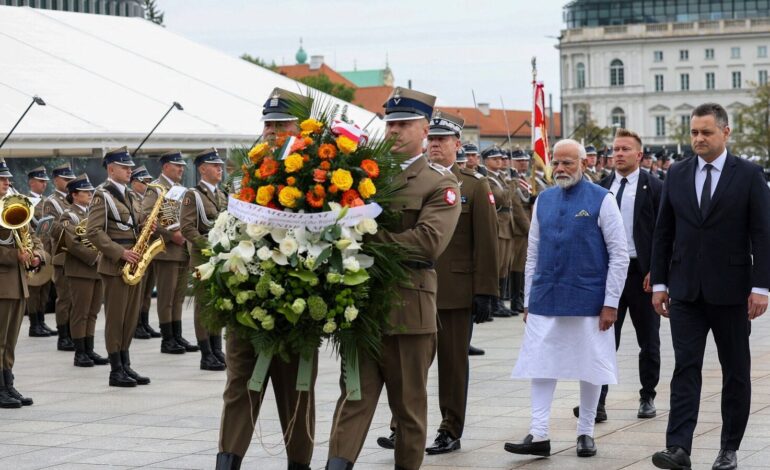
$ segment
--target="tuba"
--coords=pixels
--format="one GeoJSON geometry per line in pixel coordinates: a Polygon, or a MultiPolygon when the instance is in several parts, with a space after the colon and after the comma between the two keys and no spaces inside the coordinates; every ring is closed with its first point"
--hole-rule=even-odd
{"type": "Polygon", "coordinates": [[[135,243],[131,250],[132,251],[139,254],[142,258],[136,263],[126,263],[122,270],[122,278],[125,283],[129,285],[135,285],[139,283],[148,268],[151,261],[158,254],[165,251],[165,244],[162,238],[158,238],[151,242],[150,241],[152,234],[152,226],[157,223],[166,192],[165,188],[158,184],[151,184],[147,186],[158,189],[158,197],[150,213],[145,221],[144,226],[135,243]]]}
{"type": "MultiPolygon", "coordinates": [[[[23,195],[16,193],[5,195],[0,201],[0,226],[7,229],[11,230],[15,239],[17,248],[30,256],[33,256],[33,243],[29,228],[29,223],[33,217],[33,205],[29,198],[23,195]]],[[[32,276],[34,268],[28,262],[24,264],[28,272],[28,276],[32,276]]]]}

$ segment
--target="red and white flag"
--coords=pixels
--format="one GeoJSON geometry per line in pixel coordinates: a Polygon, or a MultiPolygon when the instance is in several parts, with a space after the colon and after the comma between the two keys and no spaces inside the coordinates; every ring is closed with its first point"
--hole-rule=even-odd
{"type": "Polygon", "coordinates": [[[533,82],[534,94],[534,103],[532,117],[533,126],[532,127],[532,147],[535,158],[539,158],[541,163],[547,168],[550,164],[548,139],[547,132],[545,113],[544,84],[541,82],[533,82]]]}

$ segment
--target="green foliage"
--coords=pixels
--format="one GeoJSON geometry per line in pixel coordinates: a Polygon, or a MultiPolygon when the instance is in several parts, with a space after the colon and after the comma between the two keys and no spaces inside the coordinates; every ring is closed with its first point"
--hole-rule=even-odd
{"type": "Polygon", "coordinates": [[[276,72],[278,71],[278,67],[274,60],[269,64],[265,61],[256,56],[252,56],[247,53],[245,53],[240,56],[240,58],[246,61],[259,66],[270,70],[276,72]]]}
{"type": "Polygon", "coordinates": [[[751,91],[752,100],[751,104],[740,109],[735,115],[734,121],[731,125],[733,133],[734,144],[731,149],[736,153],[760,156],[764,167],[770,166],[770,84],[762,85],[751,83],[753,87],[751,91]]]}
{"type": "Polygon", "coordinates": [[[671,118],[667,123],[667,127],[670,131],[669,139],[670,137],[674,142],[683,146],[690,144],[690,131],[689,124],[686,124],[675,118],[671,118]]]}
{"type": "Polygon", "coordinates": [[[156,0],[144,0],[145,14],[145,19],[161,26],[165,27],[164,22],[164,15],[166,14],[158,9],[156,0]]]}
{"type": "Polygon", "coordinates": [[[316,90],[326,93],[347,102],[352,102],[355,96],[355,88],[341,84],[333,83],[327,75],[323,74],[312,76],[308,76],[297,80],[316,90]]]}
{"type": "Polygon", "coordinates": [[[595,120],[589,115],[584,122],[579,123],[573,134],[572,138],[580,142],[582,141],[586,146],[593,145],[598,149],[604,147],[613,136],[613,128],[609,127],[602,127],[598,126],[595,120]]]}

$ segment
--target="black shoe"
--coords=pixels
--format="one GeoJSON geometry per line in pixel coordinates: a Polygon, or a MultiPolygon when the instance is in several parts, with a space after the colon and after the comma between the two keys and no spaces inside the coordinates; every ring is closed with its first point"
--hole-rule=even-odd
{"type": "Polygon", "coordinates": [[[111,367],[111,371],[109,375],[109,385],[119,387],[134,387],[138,384],[134,379],[127,375],[123,367],[122,360],[120,352],[108,353],[108,357],[111,367]]]}
{"type": "Polygon", "coordinates": [[[720,449],[719,453],[712,467],[712,470],[732,470],[737,469],[737,454],[735,450],[720,449]]]}
{"type": "Polygon", "coordinates": [[[85,338],[74,338],[73,341],[75,348],[75,352],[73,364],[77,367],[93,367],[95,364],[93,360],[86,354],[85,338]]]}
{"type": "Polygon", "coordinates": [[[48,337],[50,336],[49,332],[42,327],[39,322],[39,317],[37,313],[29,313],[28,316],[30,324],[29,329],[29,337],[48,337]]]}
{"type": "Polygon", "coordinates": [[[676,470],[690,470],[691,466],[691,461],[687,452],[679,446],[672,446],[663,451],[656,452],[652,457],[652,463],[658,468],[676,470]]]}
{"type": "Polygon", "coordinates": [[[653,398],[641,398],[639,407],[637,417],[641,419],[645,419],[654,418],[656,415],[656,409],[653,398]]]}
{"type": "Polygon", "coordinates": [[[182,322],[178,320],[171,323],[174,337],[177,343],[184,348],[186,352],[195,352],[199,350],[199,347],[188,342],[182,335],[182,322]]]}
{"type": "Polygon", "coordinates": [[[172,354],[183,354],[186,352],[185,348],[178,344],[173,334],[173,329],[171,323],[161,323],[160,327],[162,335],[161,348],[161,353],[172,354]]]}
{"type": "MultiPolygon", "coordinates": [[[[353,463],[343,458],[335,457],[328,460],[325,469],[328,470],[351,470],[355,467],[353,463]]],[[[384,437],[379,439],[385,439],[384,437]]]]}
{"type": "Polygon", "coordinates": [[[290,470],[311,470],[311,467],[308,465],[289,461],[287,469],[290,470]]]}
{"type": "Polygon", "coordinates": [[[159,338],[162,336],[160,332],[157,331],[152,328],[149,322],[149,312],[140,312],[140,319],[145,331],[150,334],[151,338],[159,338]]]}
{"type": "Polygon", "coordinates": [[[545,457],[550,456],[550,440],[533,442],[533,436],[529,433],[522,441],[521,443],[505,443],[504,450],[511,453],[522,455],[533,455],[545,457]]]}
{"type": "Polygon", "coordinates": [[[580,457],[591,457],[596,455],[597,449],[593,437],[584,434],[577,437],[576,453],[580,457]]]}
{"type": "Polygon", "coordinates": [[[510,309],[506,308],[503,302],[500,298],[496,298],[493,302],[493,308],[492,317],[506,318],[513,316],[513,312],[510,309]]]}
{"type": "Polygon", "coordinates": [[[58,335],[57,349],[60,351],[75,351],[75,347],[70,337],[68,323],[63,325],[57,325],[58,335]]]}
{"type": "Polygon", "coordinates": [[[3,378],[8,394],[9,395],[20,402],[22,406],[30,406],[34,403],[32,398],[24,397],[15,389],[14,384],[14,377],[11,369],[3,369],[3,378]]]}
{"type": "Polygon", "coordinates": [[[215,470],[239,470],[241,466],[242,459],[243,458],[231,453],[219,452],[216,457],[216,465],[215,470]]]}
{"type": "Polygon", "coordinates": [[[109,360],[94,352],[94,336],[86,336],[85,341],[85,352],[88,357],[93,361],[95,365],[105,365],[109,364],[109,360]]]}
{"type": "Polygon", "coordinates": [[[469,345],[468,355],[471,356],[481,356],[485,354],[485,352],[483,349],[477,348],[471,345],[469,345]]]}
{"type": "Polygon", "coordinates": [[[120,351],[121,360],[125,373],[137,383],[137,385],[147,385],[151,382],[149,377],[141,376],[130,367],[130,358],[129,353],[126,349],[126,351],[120,351]]]}
{"type": "Polygon", "coordinates": [[[225,356],[222,350],[222,337],[220,336],[210,335],[209,339],[214,356],[222,363],[226,365],[225,356]]]}
{"type": "Polygon", "coordinates": [[[459,438],[454,438],[446,430],[439,430],[432,446],[426,448],[426,454],[433,455],[442,454],[452,452],[461,448],[461,442],[459,438]]]}
{"type": "Polygon", "coordinates": [[[201,353],[200,368],[201,370],[216,371],[221,371],[225,370],[225,365],[216,358],[211,349],[210,343],[208,340],[198,341],[200,348],[201,353]]]}
{"type": "MultiPolygon", "coordinates": [[[[599,403],[597,407],[597,411],[595,419],[595,423],[605,422],[608,418],[605,406],[604,404],[599,403]]],[[[573,407],[573,415],[577,418],[579,418],[579,406],[573,407]]]]}
{"type": "Polygon", "coordinates": [[[42,313],[42,312],[37,314],[38,322],[43,331],[47,332],[49,336],[55,336],[57,335],[57,331],[49,327],[45,322],[45,313],[42,313]]]}
{"type": "Polygon", "coordinates": [[[391,432],[389,437],[377,437],[377,443],[381,448],[388,449],[395,449],[395,440],[396,436],[395,432],[391,432]]]}
{"type": "Polygon", "coordinates": [[[141,320],[140,320],[137,325],[135,329],[133,337],[136,339],[151,339],[151,336],[149,332],[147,332],[144,326],[141,322],[141,320]]]}

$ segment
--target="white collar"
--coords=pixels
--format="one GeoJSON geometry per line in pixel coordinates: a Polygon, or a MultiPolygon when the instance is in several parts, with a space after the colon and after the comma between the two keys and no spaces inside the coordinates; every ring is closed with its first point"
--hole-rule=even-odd
{"type": "Polygon", "coordinates": [[[619,184],[622,178],[626,178],[627,180],[627,184],[636,184],[639,178],[640,174],[640,168],[637,168],[636,170],[629,174],[630,175],[624,176],[620,175],[616,170],[615,174],[616,180],[617,180],[619,184]]]}
{"type": "Polygon", "coordinates": [[[204,184],[209,190],[212,194],[216,194],[217,188],[216,186],[209,183],[202,179],[199,181],[204,184]]]}
{"type": "Polygon", "coordinates": [[[405,170],[418,159],[423,156],[423,154],[419,154],[419,155],[413,157],[401,163],[400,165],[403,171],[405,170]]]}
{"type": "Polygon", "coordinates": [[[43,197],[42,194],[39,194],[34,192],[30,190],[30,195],[37,198],[41,198],[43,197]]]}
{"type": "MultiPolygon", "coordinates": [[[[721,173],[725,163],[727,154],[727,149],[725,149],[715,160],[711,162],[713,168],[721,173]]],[[[706,163],[707,163],[702,157],[698,156],[698,170],[702,171],[706,163]]]]}
{"type": "Polygon", "coordinates": [[[56,193],[57,193],[63,197],[64,197],[65,199],[68,194],[65,192],[60,191],[57,189],[55,189],[56,193]]]}
{"type": "Polygon", "coordinates": [[[161,177],[163,177],[172,187],[176,185],[178,184],[176,183],[171,180],[165,175],[161,173],[161,177]]]}
{"type": "Polygon", "coordinates": [[[112,183],[114,185],[119,189],[121,193],[125,193],[126,189],[126,186],[117,182],[113,179],[112,178],[108,178],[108,181],[112,183]]]}
{"type": "Polygon", "coordinates": [[[78,204],[74,204],[84,212],[86,213],[88,212],[88,208],[80,205],[78,204]]]}

